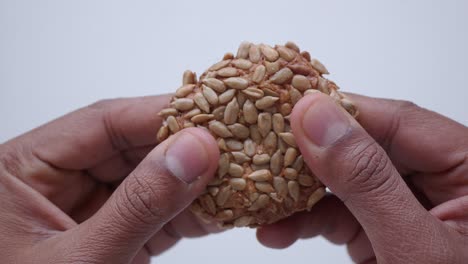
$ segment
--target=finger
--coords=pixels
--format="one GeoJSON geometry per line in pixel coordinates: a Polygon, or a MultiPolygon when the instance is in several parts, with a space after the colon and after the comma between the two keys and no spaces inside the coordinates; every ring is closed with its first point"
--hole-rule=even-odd
{"type": "Polygon", "coordinates": [[[356,234],[354,238],[348,243],[347,248],[348,253],[353,261],[356,263],[366,263],[371,260],[375,259],[375,255],[370,242],[366,234],[362,228],[356,233],[356,234]]]}
{"type": "MultiPolygon", "coordinates": [[[[398,173],[384,151],[349,114],[337,106],[331,98],[323,94],[317,93],[305,97],[297,103],[291,116],[291,126],[297,143],[306,162],[316,176],[336,195],[342,200],[360,223],[368,235],[374,246],[382,252],[388,252],[388,245],[394,246],[397,253],[402,249],[400,244],[394,242],[403,239],[421,240],[425,237],[420,234],[433,235],[436,229],[435,221],[425,209],[419,204],[398,173]]],[[[424,244],[428,241],[418,241],[424,244]]]]}
{"type": "Polygon", "coordinates": [[[318,235],[322,235],[328,240],[336,244],[344,244],[350,241],[361,227],[354,217],[339,199],[333,195],[329,195],[324,198],[312,208],[310,212],[299,213],[277,223],[259,228],[257,231],[257,239],[264,245],[273,248],[284,248],[289,246],[297,240],[301,238],[310,238],[318,235]]]}
{"type": "Polygon", "coordinates": [[[195,128],[191,128],[180,132],[156,147],[142,162],[122,183],[100,210],[96,214],[74,231],[75,240],[78,247],[86,247],[97,261],[111,261],[128,262],[146,242],[170,220],[189,205],[203,190],[215,171],[217,163],[211,161],[219,159],[219,151],[215,140],[205,131],[195,128]]]}
{"type": "Polygon", "coordinates": [[[467,127],[448,118],[405,101],[372,98],[353,94],[349,95],[360,111],[359,122],[366,130],[387,152],[390,158],[401,172],[419,171],[430,172],[437,172],[451,168],[462,162],[465,158],[464,151],[468,145],[468,131],[467,127]]]}

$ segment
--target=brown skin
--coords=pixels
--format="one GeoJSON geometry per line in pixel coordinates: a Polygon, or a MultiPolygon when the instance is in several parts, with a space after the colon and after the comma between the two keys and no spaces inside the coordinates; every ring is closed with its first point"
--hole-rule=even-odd
{"type": "Polygon", "coordinates": [[[325,96],[315,94],[303,98],[295,107],[291,118],[293,133],[307,163],[312,170],[333,193],[318,203],[310,212],[300,213],[282,221],[258,230],[257,235],[261,243],[272,248],[283,248],[289,246],[299,239],[322,235],[334,244],[346,244],[350,257],[357,263],[466,263],[468,256],[468,140],[468,128],[445,117],[407,102],[371,98],[350,94],[360,111],[360,125],[325,96]],[[311,119],[305,118],[309,109],[314,113],[334,112],[340,114],[341,121],[349,125],[345,133],[329,144],[322,145],[308,138],[306,128],[318,135],[324,125],[318,121],[310,121],[320,119],[319,115],[310,115],[311,119]]]}
{"type": "Polygon", "coordinates": [[[0,145],[0,199],[2,203],[0,210],[0,258],[3,263],[148,263],[150,256],[157,255],[175,244],[181,237],[201,236],[217,230],[211,226],[203,225],[185,208],[201,193],[216,170],[216,164],[210,164],[195,182],[188,184],[171,175],[166,168],[163,159],[168,146],[173,140],[188,136],[197,138],[204,147],[207,160],[218,160],[219,154],[216,142],[207,133],[197,129],[188,129],[156,147],[155,135],[162,121],[157,114],[169,101],[169,95],[138,98],[110,100],[100,102],[76,111],[12,140],[0,145]]]}

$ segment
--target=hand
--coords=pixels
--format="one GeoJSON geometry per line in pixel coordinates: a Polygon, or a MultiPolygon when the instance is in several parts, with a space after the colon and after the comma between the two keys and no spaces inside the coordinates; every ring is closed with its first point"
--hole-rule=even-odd
{"type": "Polygon", "coordinates": [[[376,99],[353,95],[353,99],[360,110],[360,125],[325,95],[313,94],[302,99],[295,107],[291,116],[292,128],[297,142],[306,162],[313,172],[332,192],[307,213],[299,213],[281,222],[259,229],[257,235],[259,240],[265,245],[276,248],[287,247],[300,238],[312,237],[320,234],[333,243],[346,245],[352,260],[359,263],[466,263],[468,256],[468,128],[437,114],[408,103],[390,100],[376,99]]]}
{"type": "Polygon", "coordinates": [[[168,96],[128,99],[122,99],[103,101],[72,113],[10,141],[0,145],[0,256],[1,263],[148,263],[151,255],[156,255],[173,245],[182,237],[200,236],[212,231],[212,227],[200,224],[185,208],[201,193],[215,171],[217,163],[208,162],[220,158],[216,141],[207,133],[194,127],[178,133],[159,145],[155,146],[156,133],[162,121],[157,112],[170,101],[168,96]]]}

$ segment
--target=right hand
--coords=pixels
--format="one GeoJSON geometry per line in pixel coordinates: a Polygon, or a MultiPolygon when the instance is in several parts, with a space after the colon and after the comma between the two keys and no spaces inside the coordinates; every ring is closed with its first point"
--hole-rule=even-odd
{"type": "Polygon", "coordinates": [[[333,102],[329,97],[319,94],[305,96],[296,106],[291,116],[291,124],[296,140],[305,160],[312,171],[333,193],[327,196],[307,213],[300,213],[280,222],[259,229],[257,234],[260,242],[269,247],[282,248],[289,246],[298,239],[312,237],[320,234],[333,243],[346,244],[352,260],[359,263],[468,263],[468,131],[467,127],[435,113],[416,106],[410,103],[351,95],[361,113],[359,117],[360,124],[333,102]]]}

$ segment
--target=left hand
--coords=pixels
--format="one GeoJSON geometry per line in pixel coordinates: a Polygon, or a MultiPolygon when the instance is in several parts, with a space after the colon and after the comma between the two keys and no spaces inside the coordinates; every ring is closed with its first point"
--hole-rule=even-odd
{"type": "Polygon", "coordinates": [[[156,147],[156,133],[162,121],[157,113],[169,102],[169,96],[148,97],[102,101],[69,114],[10,141],[0,145],[0,259],[5,263],[148,263],[151,255],[157,255],[175,244],[180,238],[199,236],[218,231],[215,227],[200,223],[186,208],[203,190],[215,171],[217,164],[209,161],[218,159],[219,152],[215,140],[202,130],[194,128],[183,130],[156,147]]]}

